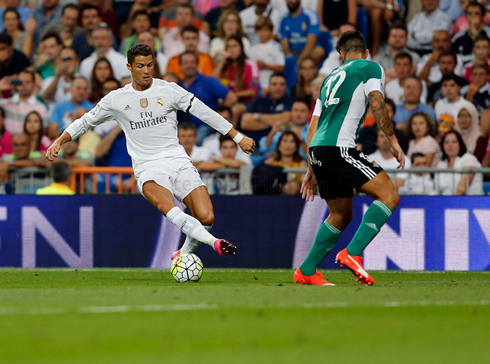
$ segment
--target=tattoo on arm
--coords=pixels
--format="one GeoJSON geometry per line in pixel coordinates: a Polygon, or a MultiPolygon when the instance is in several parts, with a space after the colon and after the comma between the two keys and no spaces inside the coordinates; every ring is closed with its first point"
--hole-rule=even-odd
{"type": "Polygon", "coordinates": [[[389,116],[388,111],[385,104],[383,96],[380,91],[374,91],[369,93],[369,102],[371,106],[374,117],[376,121],[377,125],[388,137],[394,135],[393,123],[389,116]]]}

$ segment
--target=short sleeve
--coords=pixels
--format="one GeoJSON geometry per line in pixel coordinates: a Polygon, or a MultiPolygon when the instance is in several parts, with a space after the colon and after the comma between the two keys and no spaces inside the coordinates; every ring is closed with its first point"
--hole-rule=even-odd
{"type": "Polygon", "coordinates": [[[379,65],[377,63],[368,61],[364,67],[362,76],[364,83],[364,88],[365,96],[368,97],[369,93],[375,91],[380,91],[384,95],[385,76],[383,68],[379,65]]]}
{"type": "Polygon", "coordinates": [[[474,167],[478,168],[482,166],[481,165],[478,161],[476,157],[473,154],[469,153],[465,153],[461,158],[461,167],[474,167]]]}
{"type": "Polygon", "coordinates": [[[308,11],[307,13],[309,20],[308,36],[309,35],[318,35],[320,31],[319,26],[319,18],[316,12],[312,11],[308,11]]]}

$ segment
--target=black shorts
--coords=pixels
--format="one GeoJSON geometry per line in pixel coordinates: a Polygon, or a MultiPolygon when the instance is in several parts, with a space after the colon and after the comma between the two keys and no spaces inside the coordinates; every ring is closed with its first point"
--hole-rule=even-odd
{"type": "Polygon", "coordinates": [[[327,146],[316,146],[309,149],[309,155],[313,170],[318,183],[318,187],[322,198],[326,200],[340,198],[345,198],[354,197],[353,189],[357,189],[373,178],[383,170],[378,164],[372,161],[361,152],[354,148],[327,146]]]}

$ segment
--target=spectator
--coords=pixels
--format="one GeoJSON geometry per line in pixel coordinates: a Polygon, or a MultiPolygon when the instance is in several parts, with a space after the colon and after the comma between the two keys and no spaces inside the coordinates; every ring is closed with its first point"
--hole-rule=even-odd
{"type": "Polygon", "coordinates": [[[41,152],[30,150],[29,141],[29,136],[23,132],[14,136],[12,145],[13,149],[13,154],[5,154],[0,165],[0,183],[4,182],[8,180],[8,171],[10,167],[23,168],[41,166],[42,164],[42,156],[41,152]]]}
{"type": "Polygon", "coordinates": [[[317,77],[318,73],[318,67],[314,57],[307,56],[300,60],[299,63],[298,78],[295,86],[292,90],[292,94],[295,98],[305,100],[309,104],[316,101],[312,98],[311,87],[311,82],[317,77]]]}
{"type": "Polygon", "coordinates": [[[38,50],[39,56],[33,66],[41,76],[43,80],[51,77],[55,76],[55,70],[61,60],[60,56],[63,46],[61,39],[58,34],[54,33],[47,33],[42,39],[38,50]]]}
{"type": "MultiPolygon", "coordinates": [[[[8,82],[9,83],[11,79],[5,76],[11,76],[17,74],[21,71],[30,66],[30,63],[27,57],[21,52],[15,49],[14,49],[12,37],[7,34],[0,33],[0,80],[3,80],[5,77],[4,83],[8,82]]],[[[12,87],[5,87],[9,85],[7,84],[2,85],[2,91],[10,90],[12,87]]]]}
{"type": "Polygon", "coordinates": [[[441,0],[439,4],[438,8],[444,12],[450,17],[453,22],[457,20],[460,16],[464,15],[464,12],[459,2],[460,1],[448,0],[441,0]]]}
{"type": "Polygon", "coordinates": [[[76,109],[82,107],[88,110],[92,109],[93,105],[88,100],[89,93],[88,92],[88,83],[86,79],[80,76],[75,78],[70,91],[72,96],[71,100],[64,101],[57,103],[53,109],[51,114],[48,135],[53,140],[58,137],[60,131],[64,130],[68,126],[71,121],[69,115],[76,109]]]}
{"type": "Polygon", "coordinates": [[[396,115],[394,120],[397,128],[403,131],[405,131],[407,127],[407,122],[411,115],[417,112],[425,112],[436,121],[436,116],[434,110],[428,105],[421,102],[421,97],[423,88],[421,79],[414,77],[409,77],[404,84],[404,95],[405,101],[396,106],[396,115]]]}
{"type": "Polygon", "coordinates": [[[475,106],[470,102],[460,96],[460,92],[461,86],[457,83],[457,79],[454,74],[448,74],[443,77],[442,82],[442,91],[444,98],[438,101],[435,105],[435,113],[436,113],[439,136],[442,137],[447,132],[455,128],[459,112],[462,108],[465,108],[476,115],[477,113],[475,106]]]}
{"type": "Polygon", "coordinates": [[[14,48],[23,53],[28,58],[32,57],[33,41],[32,36],[25,32],[19,14],[15,8],[7,8],[3,13],[3,22],[5,26],[5,33],[9,34],[12,38],[14,46],[14,48]]]}
{"type": "Polygon", "coordinates": [[[252,45],[259,44],[259,39],[255,32],[255,24],[259,17],[268,17],[272,20],[274,28],[273,33],[278,36],[279,32],[280,24],[281,20],[281,16],[280,12],[272,7],[269,0],[254,0],[254,4],[241,11],[239,13],[245,34],[246,34],[252,45]]]}
{"type": "Polygon", "coordinates": [[[41,188],[36,191],[36,195],[75,195],[74,191],[70,188],[72,180],[72,169],[71,165],[63,161],[59,161],[53,165],[53,178],[54,182],[50,185],[43,188],[41,188]]]}
{"type": "MultiPolygon", "coordinates": [[[[300,147],[300,141],[297,135],[291,131],[285,131],[279,139],[277,146],[275,155],[268,158],[264,163],[269,165],[278,166],[285,168],[303,168],[308,166],[299,153],[300,147]]],[[[287,173],[287,182],[282,187],[282,193],[286,195],[296,195],[300,193],[300,188],[303,177],[301,173],[287,173]]]]}
{"type": "Polygon", "coordinates": [[[488,37],[490,37],[490,27],[483,25],[483,19],[485,15],[485,7],[481,4],[475,1],[471,1],[466,8],[465,13],[469,23],[469,30],[461,32],[455,35],[452,41],[452,49],[462,56],[463,62],[466,63],[472,60],[473,39],[479,35],[484,34],[488,37]]]}
{"type": "MultiPolygon", "coordinates": [[[[400,188],[399,187],[398,193],[402,195],[436,195],[437,193],[436,187],[430,173],[410,173],[405,180],[400,188]]],[[[412,154],[411,160],[412,168],[427,168],[428,166],[427,159],[425,155],[417,152],[412,154]]]]}
{"type": "MultiPolygon", "coordinates": [[[[435,31],[447,31],[449,36],[452,31],[452,21],[448,15],[438,8],[439,0],[422,0],[422,4],[424,9],[421,13],[417,14],[408,24],[408,48],[421,54],[425,54],[430,53],[431,49],[436,50],[430,45],[435,31]]],[[[433,60],[437,60],[437,57],[433,60]]]]}
{"type": "Polygon", "coordinates": [[[196,145],[197,138],[196,127],[193,123],[179,123],[178,128],[178,134],[179,142],[183,147],[188,155],[191,159],[193,163],[196,168],[200,168],[200,163],[210,160],[210,155],[208,149],[204,147],[200,147],[196,145]]]}
{"type": "Polygon", "coordinates": [[[473,39],[473,51],[472,58],[475,60],[465,64],[463,70],[463,76],[467,81],[471,82],[471,68],[475,61],[481,61],[485,63],[490,66],[490,40],[483,34],[482,34],[473,39]]]}
{"type": "Polygon", "coordinates": [[[92,71],[90,81],[90,85],[91,91],[88,100],[93,104],[95,104],[101,100],[104,94],[103,85],[106,80],[110,78],[114,78],[114,73],[111,65],[107,58],[103,57],[97,60],[92,71]]]}
{"type": "Polygon", "coordinates": [[[467,152],[473,154],[481,162],[485,153],[487,142],[486,138],[482,134],[479,126],[478,125],[478,119],[475,114],[464,108],[462,108],[459,112],[456,126],[456,130],[460,133],[465,144],[467,148],[467,152]]]}
{"type": "MultiPolygon", "coordinates": [[[[460,134],[456,130],[451,130],[444,135],[441,142],[442,155],[442,159],[437,166],[438,169],[456,169],[465,168],[469,169],[482,167],[474,155],[466,152],[466,147],[460,134]]],[[[450,173],[438,173],[436,180],[436,185],[440,194],[445,195],[483,195],[483,177],[481,173],[456,174],[450,173]]]]}
{"type": "MultiPolygon", "coordinates": [[[[384,169],[397,169],[399,165],[398,161],[396,159],[391,152],[391,143],[382,130],[378,129],[377,132],[377,139],[376,144],[377,148],[376,152],[369,155],[368,158],[378,164],[384,169]]],[[[400,171],[400,173],[388,173],[388,175],[392,181],[395,187],[397,191],[407,177],[407,173],[404,173],[400,171]]],[[[410,160],[405,155],[405,168],[407,169],[411,168],[411,164],[410,160]]]]}
{"type": "Polygon", "coordinates": [[[318,14],[314,11],[308,8],[302,9],[300,0],[286,0],[290,14],[286,16],[281,20],[280,29],[280,40],[285,56],[293,56],[300,60],[307,56],[313,57],[318,63],[322,61],[325,55],[325,51],[321,46],[317,45],[317,40],[319,33],[319,21],[318,14]]]}
{"type": "MultiPolygon", "coordinates": [[[[95,156],[97,147],[100,142],[101,137],[92,130],[89,131],[76,140],[80,140],[79,146],[79,150],[86,152],[88,152],[91,156],[95,156]]],[[[88,110],[82,107],[83,108],[76,108],[69,116],[69,122],[72,122],[82,117],[88,110]]],[[[117,84],[118,86],[118,81],[114,79],[117,84]]]]}
{"type": "MultiPolygon", "coordinates": [[[[177,19],[177,12],[179,5],[184,4],[189,4],[192,2],[189,0],[177,0],[177,5],[170,8],[162,12],[159,22],[158,34],[160,39],[163,39],[167,31],[179,26],[177,19]]],[[[186,18],[189,15],[190,20],[185,22],[184,26],[192,24],[199,29],[202,27],[203,21],[203,15],[199,12],[196,11],[191,7],[194,14],[193,16],[187,12],[183,14],[186,18]]]]}
{"type": "MultiPolygon", "coordinates": [[[[432,46],[433,52],[423,56],[417,66],[417,76],[426,81],[429,86],[433,84],[441,81],[443,75],[438,62],[440,56],[443,51],[451,49],[451,41],[450,34],[446,31],[435,31],[433,35],[432,46]]],[[[462,59],[458,54],[457,59],[457,64],[454,73],[458,75],[462,75],[463,63],[462,59]]]]}
{"type": "MultiPolygon", "coordinates": [[[[246,104],[250,103],[256,96],[259,88],[259,70],[257,64],[252,60],[246,57],[244,51],[243,44],[240,37],[235,35],[228,38],[225,48],[226,55],[220,63],[216,67],[213,76],[219,79],[226,86],[235,93],[241,103],[246,104]]],[[[244,108],[242,107],[241,112],[237,106],[234,111],[237,121],[243,112],[244,108]]]]}
{"type": "Polygon", "coordinates": [[[406,48],[407,42],[407,29],[405,25],[399,22],[397,22],[390,26],[387,44],[380,48],[380,52],[372,60],[384,68],[385,72],[385,82],[388,83],[396,77],[396,72],[394,68],[395,64],[394,60],[397,55],[403,52],[408,53],[412,59],[412,64],[417,65],[420,59],[417,53],[411,51],[406,48]]]}
{"type": "Polygon", "coordinates": [[[2,106],[1,108],[0,106],[0,160],[2,159],[3,155],[10,154],[13,152],[12,146],[13,134],[6,129],[4,124],[5,116],[5,111],[2,106]]]}
{"type": "MultiPolygon", "coordinates": [[[[453,74],[456,69],[458,60],[455,51],[448,49],[441,52],[438,59],[438,63],[439,69],[442,75],[443,76],[447,74],[453,74]]],[[[442,82],[440,81],[435,83],[434,83],[429,87],[428,92],[427,102],[432,108],[435,104],[435,103],[444,97],[442,93],[442,82]]],[[[456,75],[456,80],[457,78],[459,84],[463,86],[468,84],[468,81],[465,79],[456,75]]]]}
{"type": "Polygon", "coordinates": [[[120,81],[123,77],[130,77],[130,73],[126,66],[127,62],[126,57],[114,50],[112,47],[114,41],[112,33],[110,29],[106,27],[99,27],[92,31],[92,38],[95,50],[90,56],[82,61],[80,67],[80,74],[87,79],[89,79],[95,64],[98,59],[104,57],[108,59],[113,69],[115,78],[120,81]]]}
{"type": "MultiPolygon", "coordinates": [[[[335,37],[339,37],[341,33],[339,29],[341,25],[347,22],[355,25],[357,21],[357,15],[358,9],[356,0],[341,1],[333,0],[326,0],[324,1],[318,1],[317,4],[316,11],[319,17],[320,25],[320,30],[328,30],[335,37]]],[[[307,4],[302,3],[304,7],[307,4]]]]}
{"type": "MultiPolygon", "coordinates": [[[[223,100],[224,105],[231,107],[235,104],[238,99],[234,92],[231,91],[214,78],[202,75],[198,72],[197,55],[191,51],[185,51],[180,57],[180,66],[184,75],[182,82],[182,87],[192,93],[212,109],[215,110],[219,103],[219,100],[223,100]]],[[[199,146],[203,139],[214,131],[210,127],[199,119],[192,115],[190,120],[197,126],[197,142],[199,146]]]]}
{"type": "Polygon", "coordinates": [[[149,31],[144,31],[139,33],[137,39],[137,44],[143,44],[149,46],[153,52],[154,56],[154,71],[153,78],[162,78],[163,75],[168,66],[169,59],[162,51],[156,52],[156,43],[154,35],[149,31]]]}
{"type": "MultiPolygon", "coordinates": [[[[125,23],[121,25],[120,30],[120,37],[123,39],[132,35],[134,27],[134,18],[136,13],[144,13],[148,16],[148,20],[149,24],[146,30],[150,31],[156,35],[157,34],[158,26],[161,10],[161,5],[159,8],[158,6],[150,7],[155,1],[149,0],[136,0],[133,5],[129,14],[128,19],[125,23]]],[[[141,18],[140,21],[144,21],[141,18]]]]}
{"type": "MultiPolygon", "coordinates": [[[[212,76],[214,69],[214,62],[210,55],[206,53],[198,52],[199,36],[199,30],[195,27],[192,24],[183,28],[181,34],[182,38],[185,48],[185,52],[191,52],[197,55],[198,59],[198,68],[200,73],[205,76],[212,76]]],[[[170,59],[169,64],[168,62],[167,72],[172,72],[177,74],[180,79],[184,77],[180,64],[180,55],[176,55],[170,59]]]]}
{"type": "Polygon", "coordinates": [[[34,7],[31,12],[30,17],[25,26],[27,33],[33,35],[34,50],[37,50],[41,37],[41,33],[48,25],[62,22],[61,21],[61,15],[62,9],[59,3],[59,0],[42,0],[42,3],[34,7]]]}
{"type": "Polygon", "coordinates": [[[228,37],[232,35],[236,35],[240,37],[244,46],[244,51],[247,56],[250,56],[250,42],[243,31],[241,20],[237,11],[234,9],[223,11],[218,24],[218,36],[211,41],[209,53],[216,63],[220,62],[224,56],[225,52],[225,42],[228,37]]]}
{"type": "Polygon", "coordinates": [[[14,134],[22,133],[26,115],[32,111],[37,111],[43,119],[43,127],[47,127],[48,119],[48,112],[46,106],[36,98],[35,89],[35,76],[34,72],[25,70],[25,71],[20,72],[18,80],[20,84],[17,88],[17,92],[12,98],[0,100],[0,104],[5,108],[5,128],[9,131],[14,134]]]}
{"type": "MultiPolygon", "coordinates": [[[[236,0],[220,0],[220,6],[212,9],[205,15],[205,21],[202,23],[201,30],[208,35],[213,39],[219,35],[219,21],[223,13],[228,10],[235,10],[236,0]]],[[[212,43],[211,48],[212,50],[212,43]]],[[[212,53],[212,51],[209,52],[212,53]]]]}
{"type": "MultiPolygon", "coordinates": [[[[375,124],[371,126],[362,126],[359,132],[359,137],[357,143],[357,149],[361,151],[367,155],[374,153],[376,151],[377,133],[377,125],[375,124]]],[[[397,129],[395,123],[394,124],[396,106],[392,100],[387,98],[385,101],[386,108],[389,116],[393,123],[394,132],[404,153],[407,153],[408,149],[408,140],[404,133],[401,130],[397,129]]]]}
{"type": "Polygon", "coordinates": [[[467,100],[474,104],[478,112],[478,118],[480,117],[484,109],[490,108],[490,84],[488,80],[490,76],[490,69],[487,63],[479,60],[475,61],[471,69],[471,76],[472,82],[468,85],[461,88],[460,94],[467,100]]]}
{"type": "Polygon", "coordinates": [[[310,104],[311,115],[313,113],[316,102],[316,101],[319,97],[321,89],[322,84],[325,79],[326,78],[321,75],[319,75],[310,83],[311,97],[312,102],[310,104]]]}
{"type": "MultiPolygon", "coordinates": [[[[137,39],[138,35],[142,32],[146,32],[151,31],[151,27],[150,16],[146,10],[138,10],[133,13],[131,17],[132,31],[129,36],[123,39],[120,45],[119,50],[120,53],[126,56],[128,51],[133,45],[137,44],[137,39]]],[[[161,51],[162,49],[161,43],[159,38],[155,36],[154,38],[155,46],[155,51],[161,51]]]]}
{"type": "Polygon", "coordinates": [[[44,134],[43,121],[41,116],[37,111],[33,111],[26,115],[23,132],[29,136],[30,150],[33,151],[38,151],[44,153],[53,142],[44,134]]]}
{"type": "Polygon", "coordinates": [[[93,165],[93,157],[89,152],[79,149],[79,139],[75,139],[75,140],[65,143],[62,147],[59,153],[58,157],[55,161],[55,164],[62,162],[65,162],[69,164],[73,167],[87,167],[93,165]]]}
{"type": "Polygon", "coordinates": [[[367,10],[368,14],[372,43],[370,50],[373,56],[377,56],[378,52],[384,30],[384,24],[390,24],[395,15],[395,11],[399,11],[396,0],[358,0],[359,3],[367,10]]]}
{"type": "Polygon", "coordinates": [[[21,1],[22,0],[4,0],[3,3],[4,3],[4,7],[0,9],[0,32],[3,32],[5,30],[5,26],[3,22],[4,14],[6,10],[6,9],[11,8],[15,9],[20,16],[21,23],[24,28],[30,15],[30,9],[24,5],[20,5],[21,1]]]}
{"type": "Polygon", "coordinates": [[[261,43],[252,46],[249,53],[250,57],[256,61],[260,69],[260,85],[262,90],[262,94],[264,94],[268,88],[271,75],[276,72],[283,72],[285,64],[285,57],[280,44],[274,40],[272,21],[268,18],[260,17],[255,24],[256,33],[261,43]]]}
{"type": "Polygon", "coordinates": [[[101,22],[101,18],[99,12],[98,7],[93,5],[83,5],[80,11],[82,25],[84,32],[74,37],[72,41],[71,48],[75,49],[79,59],[81,61],[90,56],[95,50],[94,45],[93,47],[92,33],[99,25],[101,22]]]}
{"type": "MultiPolygon", "coordinates": [[[[78,0],[78,3],[81,9],[87,6],[95,6],[98,11],[101,21],[107,24],[112,31],[116,39],[120,39],[120,28],[116,13],[113,9],[113,2],[111,1],[89,0],[78,0]]],[[[88,52],[88,56],[89,55],[93,50],[88,52]]],[[[96,25],[100,24],[98,21],[96,25]]]]}
{"type": "Polygon", "coordinates": [[[307,159],[307,147],[306,143],[307,137],[308,124],[310,117],[310,106],[303,100],[297,100],[292,104],[291,115],[291,124],[286,124],[278,123],[274,124],[267,136],[262,137],[259,142],[260,151],[265,155],[273,153],[277,146],[280,137],[284,131],[290,130],[296,134],[300,141],[300,153],[303,158],[307,159]]]}
{"type": "Polygon", "coordinates": [[[482,167],[486,168],[490,167],[490,140],[489,138],[489,142],[487,146],[486,153],[482,161],[482,167]]]}
{"type": "Polygon", "coordinates": [[[411,157],[415,153],[424,153],[428,166],[436,167],[441,158],[441,150],[439,145],[435,139],[435,131],[434,120],[426,113],[418,112],[413,114],[408,121],[407,134],[410,140],[408,152],[408,157],[411,157]]]}
{"type": "MultiPolygon", "coordinates": [[[[409,77],[413,75],[415,71],[415,67],[412,62],[410,54],[402,52],[395,56],[395,66],[394,66],[396,77],[395,79],[387,83],[385,89],[385,93],[387,97],[394,101],[396,105],[403,103],[404,99],[404,86],[405,82],[409,77]]],[[[427,93],[427,87],[425,81],[421,80],[422,87],[422,91],[420,99],[420,103],[426,103],[427,93]]]]}
{"type": "Polygon", "coordinates": [[[193,6],[195,10],[200,12],[202,14],[207,14],[211,9],[219,7],[220,3],[220,0],[213,0],[209,1],[199,0],[194,0],[193,2],[193,6]]]}
{"type": "MultiPolygon", "coordinates": [[[[211,158],[214,157],[224,157],[220,149],[220,139],[221,133],[217,132],[203,139],[202,146],[208,149],[211,158]]],[[[226,119],[228,122],[232,123],[234,119],[232,109],[229,107],[224,105],[220,105],[216,108],[216,112],[226,119]]],[[[250,155],[242,151],[239,147],[235,156],[235,159],[243,162],[248,165],[252,164],[250,155]]]]}
{"type": "MultiPolygon", "coordinates": [[[[177,6],[176,22],[178,26],[172,28],[166,32],[163,38],[162,43],[164,53],[170,58],[185,52],[185,46],[181,37],[181,32],[183,28],[193,23],[194,10],[190,4],[184,3],[177,6]]],[[[210,42],[210,37],[201,31],[199,33],[199,42],[197,48],[200,52],[207,53],[209,52],[210,42]]]]}
{"type": "MultiPolygon", "coordinates": [[[[267,96],[258,97],[249,104],[243,116],[241,126],[244,131],[248,132],[248,136],[253,139],[258,143],[261,138],[267,135],[275,124],[279,124],[288,125],[291,120],[291,110],[294,99],[286,94],[287,88],[285,76],[281,74],[273,74],[270,79],[269,91],[267,96]]],[[[255,148],[257,152],[261,152],[259,148],[255,148]]]]}
{"type": "Polygon", "coordinates": [[[63,43],[64,47],[70,47],[72,43],[73,38],[83,33],[84,29],[78,26],[79,8],[75,5],[70,3],[64,6],[62,10],[61,19],[61,23],[59,24],[54,23],[46,27],[43,32],[41,37],[43,37],[45,34],[53,32],[59,35],[63,43]]]}
{"type": "Polygon", "coordinates": [[[55,70],[55,75],[47,78],[43,80],[40,94],[50,107],[50,108],[54,107],[54,103],[69,100],[71,96],[70,90],[74,79],[77,73],[78,66],[80,65],[76,52],[70,48],[65,48],[61,51],[60,60],[55,70]]]}
{"type": "MultiPolygon", "coordinates": [[[[458,17],[454,23],[454,27],[453,29],[455,34],[465,31],[469,29],[469,25],[467,17],[465,16],[465,12],[466,8],[470,2],[472,0],[459,0],[460,6],[463,10],[462,14],[458,17]]],[[[484,24],[488,24],[487,19],[487,17],[484,17],[484,24]]]]}

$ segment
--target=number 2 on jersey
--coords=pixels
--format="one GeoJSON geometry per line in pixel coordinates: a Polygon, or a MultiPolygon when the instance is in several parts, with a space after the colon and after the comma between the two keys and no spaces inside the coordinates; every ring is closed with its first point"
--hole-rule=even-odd
{"type": "Polygon", "coordinates": [[[345,71],[341,71],[327,81],[326,85],[325,102],[325,107],[329,107],[327,106],[332,105],[338,104],[340,100],[339,98],[335,98],[335,95],[341,85],[344,81],[346,77],[346,73],[345,71]],[[330,90],[333,82],[335,81],[333,80],[337,80],[332,90],[330,90]]]}

